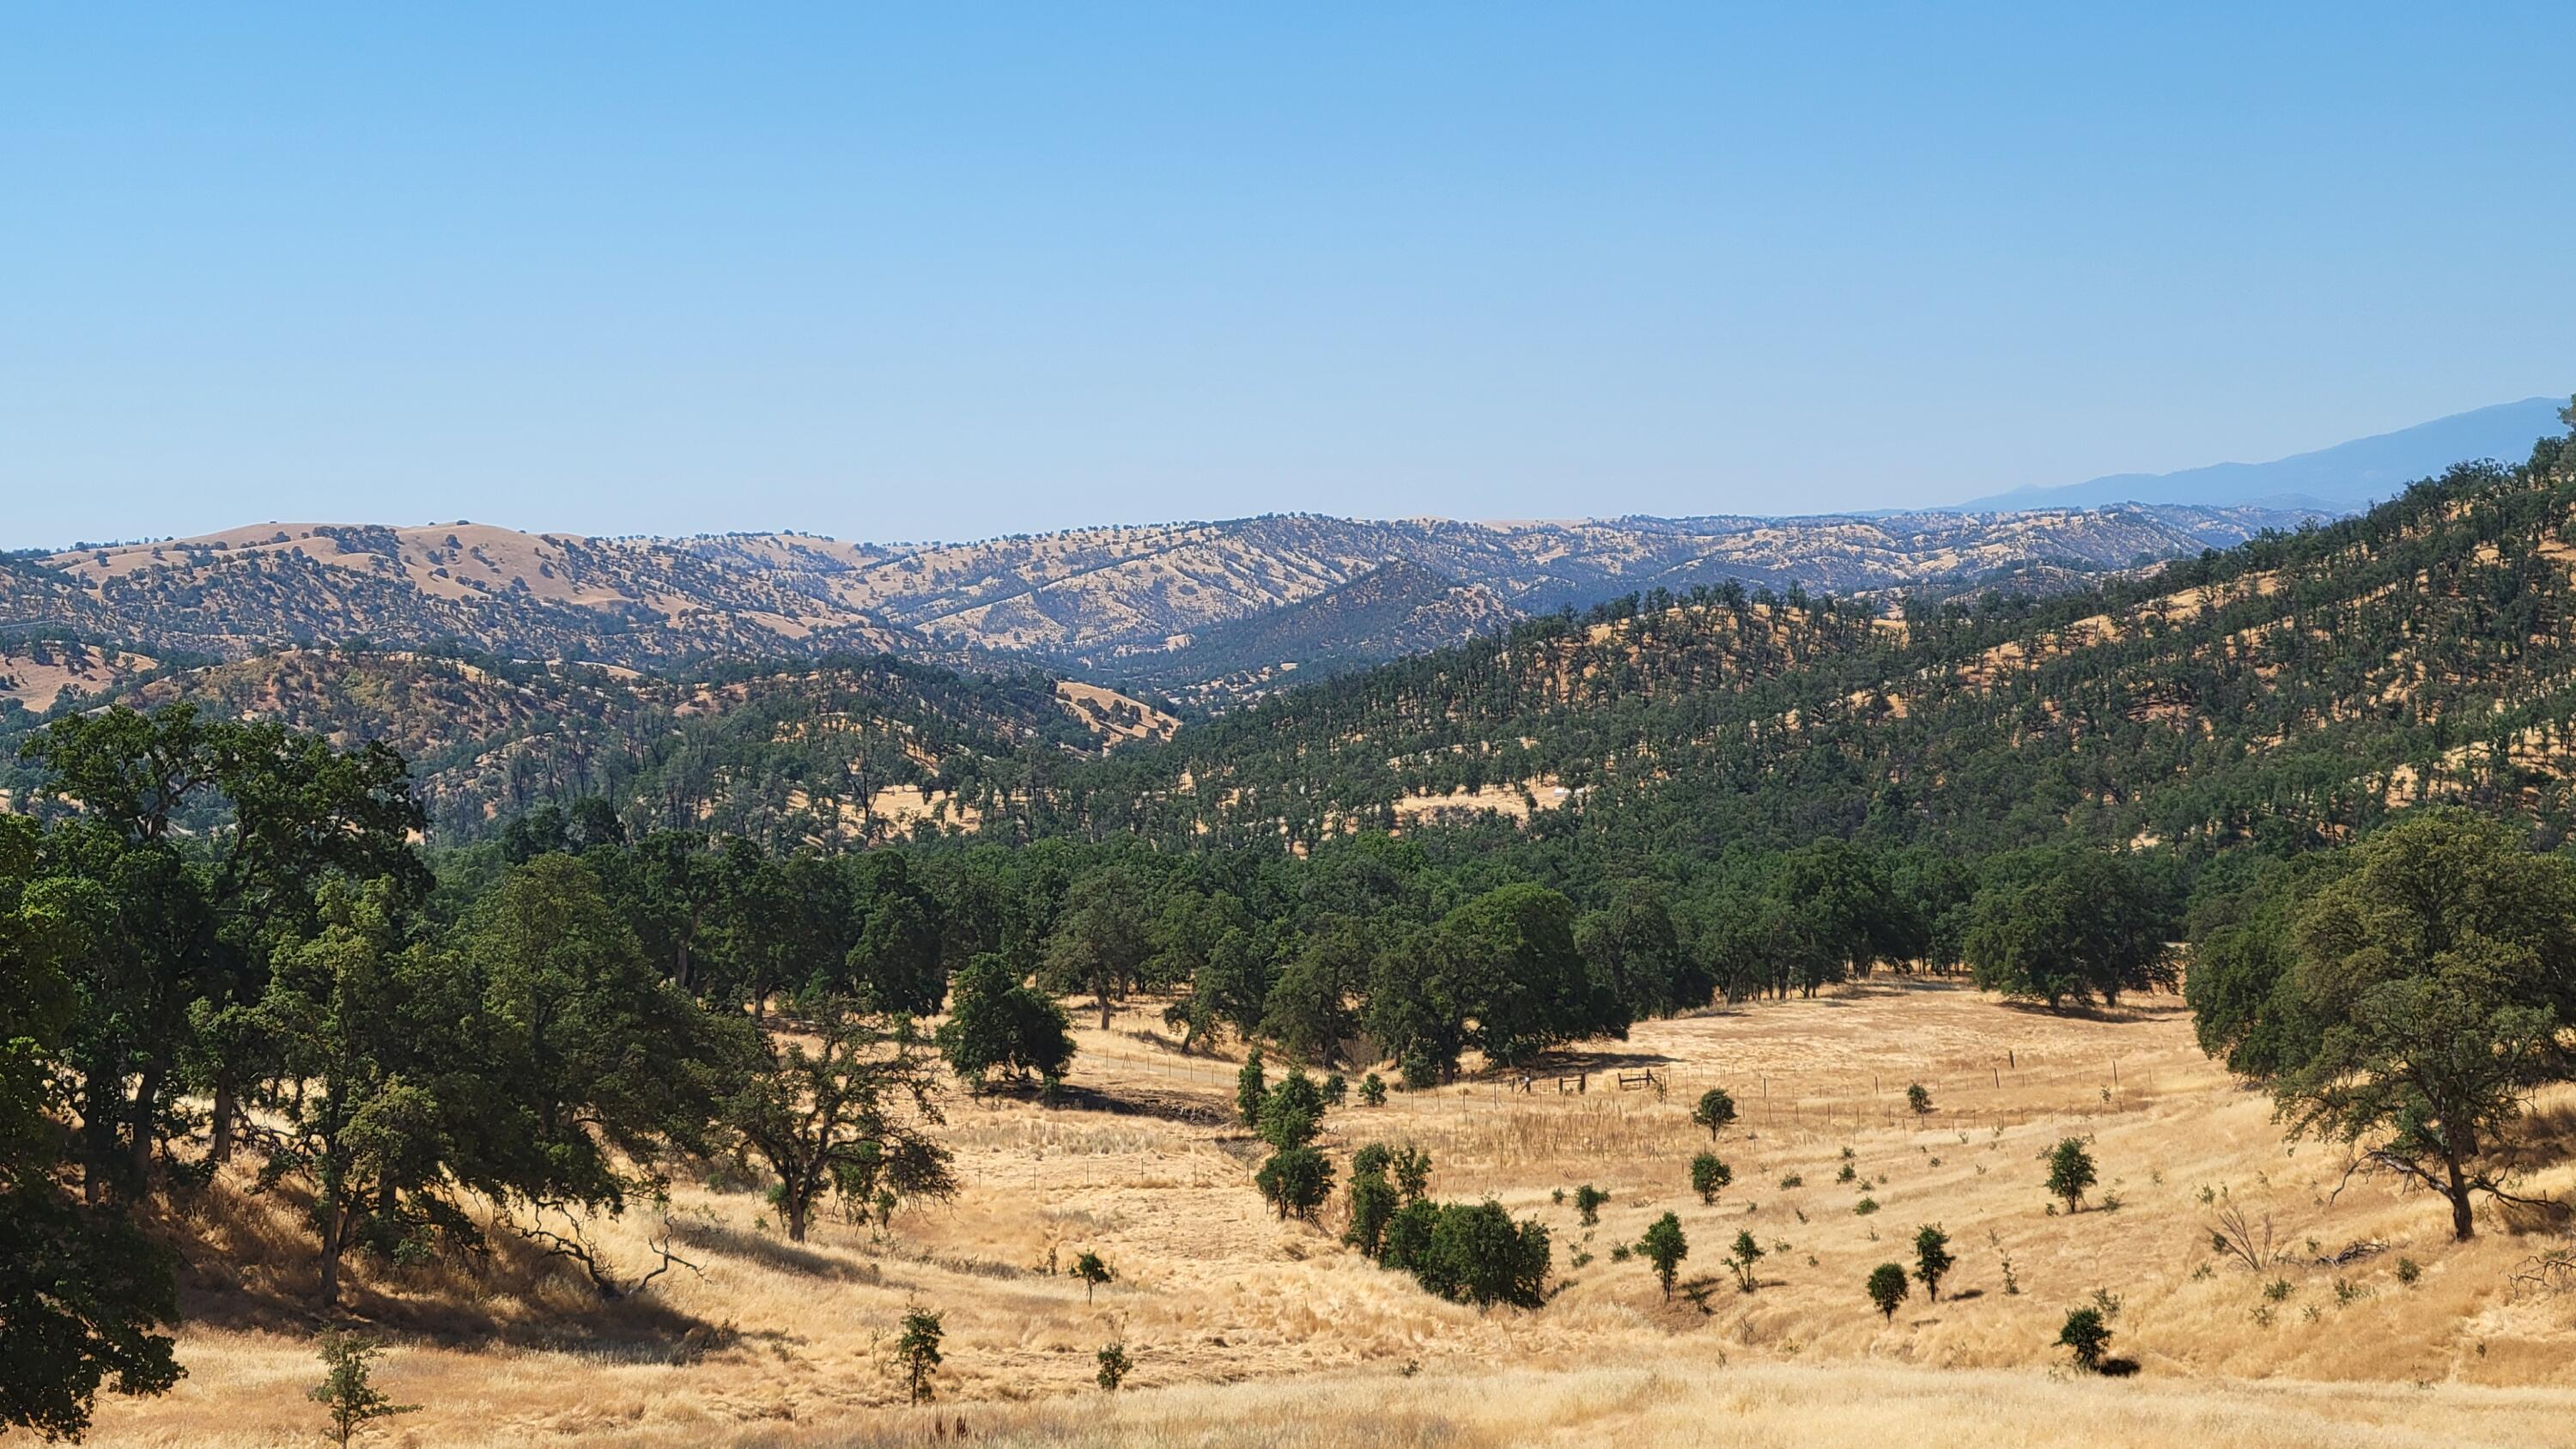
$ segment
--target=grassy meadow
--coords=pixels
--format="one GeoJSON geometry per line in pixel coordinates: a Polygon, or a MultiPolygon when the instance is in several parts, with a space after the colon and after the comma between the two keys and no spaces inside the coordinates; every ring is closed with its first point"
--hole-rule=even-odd
{"type": "MultiPolygon", "coordinates": [[[[753,1183],[700,1179],[589,1230],[623,1283],[676,1255],[645,1290],[605,1301],[578,1270],[499,1233],[481,1259],[360,1270],[350,1313],[388,1342],[378,1381],[410,1412],[361,1441],[421,1445],[875,1445],[949,1438],[1090,1444],[1846,1443],[2380,1445],[2560,1442],[2575,1417],[2576,1296],[2516,1277],[2562,1239],[2482,1215],[2478,1240],[2455,1246],[2439,1200],[2345,1169],[2332,1147],[2283,1143],[2268,1106],[2202,1058],[2178,1000],[2143,997],[2106,1013],[2050,1015],[1954,985],[1878,978],[1821,996],[1642,1023],[1629,1038],[1565,1053],[1532,1083],[1492,1076],[1331,1112],[1323,1143],[1339,1163],[1372,1139],[1427,1148],[1439,1199],[1495,1198],[1554,1234],[1557,1295],[1538,1313],[1449,1305],[1338,1244],[1340,1198],[1317,1225],[1279,1221],[1252,1187],[1263,1147],[1233,1120],[1235,1060],[1179,1054],[1152,1001],[1087,1024],[1062,1103],[952,1094],[945,1133],[965,1186],[954,1202],[905,1205],[888,1230],[828,1218],[803,1245],[784,1240],[753,1183]],[[1884,1319],[1861,1291],[1873,1265],[1910,1262],[1917,1226],[1944,1228],[1958,1262],[1935,1303],[1920,1289],[1884,1319]],[[946,1337],[934,1404],[910,1408],[889,1350],[912,1304],[942,1313],[946,1337]],[[2053,1340],[2069,1308],[2102,1306],[2132,1378],[2073,1374],[2053,1340]],[[1688,1189],[1689,1158],[1712,1145],[1689,1106],[1710,1085],[1727,1087],[1743,1115],[1713,1143],[1734,1179],[1712,1206],[1688,1189]],[[1691,1248],[1669,1300],[1643,1261],[1614,1253],[1665,1211],[1678,1213],[1691,1248]],[[2087,1138],[2100,1182],[2071,1215],[2045,1192],[2043,1154],[2064,1137],[2087,1138]],[[2270,1232],[2277,1259],[2259,1270],[2211,1250],[2212,1227],[2230,1206],[2270,1232]],[[1739,1230],[1766,1249],[1749,1295],[1720,1261],[1739,1230]],[[1094,1386],[1095,1352],[1123,1343],[1134,1370],[1115,1396],[1094,1386]],[[1061,1270],[1088,1250],[1117,1274],[1094,1294],[1061,1270]],[[1588,1182],[1610,1193],[1594,1227],[1579,1222],[1574,1191],[1588,1182]],[[1919,1118],[1904,1101],[1914,1082],[1932,1094],[1919,1118]]],[[[312,1262],[281,1201],[223,1182],[183,1218],[186,1379],[165,1398],[101,1401],[94,1445],[236,1448],[312,1441],[312,1262]]],[[[2531,1186],[2576,1189],[2576,1098],[2542,1102],[2531,1186]]]]}

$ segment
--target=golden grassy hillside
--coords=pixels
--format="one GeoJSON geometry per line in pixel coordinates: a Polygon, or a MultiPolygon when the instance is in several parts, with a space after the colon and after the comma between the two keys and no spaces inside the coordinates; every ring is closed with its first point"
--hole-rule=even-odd
{"type": "MultiPolygon", "coordinates": [[[[1954,986],[1879,982],[1826,997],[1656,1022],[1568,1062],[1593,1074],[1582,1094],[1491,1079],[1333,1112],[1324,1144],[1339,1157],[1368,1139],[1419,1142],[1435,1156],[1435,1196],[1490,1196],[1551,1226],[1561,1291],[1543,1312],[1479,1311],[1439,1301],[1337,1245],[1338,1224],[1279,1223],[1250,1183],[1261,1148],[1231,1123],[1233,1063],[1179,1057],[1145,1005],[1082,1037],[1066,1105],[956,1098],[948,1127],[966,1189],[954,1203],[904,1208],[888,1237],[833,1222],[803,1246],[783,1242],[749,1185],[698,1183],[599,1232],[630,1278],[662,1238],[694,1264],[615,1304],[529,1252],[366,1280],[352,1307],[393,1343],[381,1377],[396,1399],[426,1405],[379,1436],[420,1445],[896,1444],[957,1428],[985,1441],[1162,1444],[1843,1443],[2405,1445],[2562,1442],[2576,1398],[2565,1386],[2576,1301],[2514,1283],[2517,1267],[2556,1238],[2514,1236],[2490,1220],[2478,1242],[2454,1247],[2438,1203],[2343,1174],[2332,1151],[2283,1147],[2263,1099],[2235,1088],[2198,1055],[2184,1011],[2166,999],[2095,1017],[2051,1017],[1954,986]],[[1938,1304],[1917,1295],[1883,1322],[1860,1290],[1871,1265],[1909,1259],[1915,1226],[1940,1223],[1960,1261],[1938,1304]],[[946,1314],[946,1360],[934,1409],[906,1409],[888,1351],[907,1304],[946,1314]],[[2142,1365],[2127,1381],[2069,1375],[2051,1342],[2066,1311],[2113,1296],[2114,1351],[2142,1365]],[[1735,1182],[1713,1207],[1686,1190],[1687,1159],[1708,1144],[1687,1104],[1711,1084],[1728,1086],[1745,1114],[1717,1143],[1735,1182]],[[2286,1260],[2260,1274],[2212,1255],[2209,1224],[2221,1202],[2270,1216],[2286,1260]],[[2083,1213],[2051,1212],[2038,1154],[2068,1135],[2090,1137],[2102,1182],[2083,1213]],[[1610,1255],[1669,1209],[1692,1243],[1682,1292],[1665,1302],[1645,1265],[1610,1255]],[[1757,1293],[1739,1294],[1718,1259],[1740,1228],[1766,1246],[1757,1293]],[[1114,1401],[1092,1386],[1095,1350],[1123,1341],[1136,1369],[1114,1401]],[[1092,1301],[1060,1268],[1088,1249],[1119,1273],[1092,1301]],[[1613,1193],[1596,1229],[1554,1196],[1589,1181],[1613,1193]],[[1918,1123],[1902,1103],[1909,1081],[1929,1087],[1936,1110],[1918,1123]],[[1617,1089],[1620,1071],[1664,1073],[1669,1091],[1617,1089]],[[2386,1245],[2337,1268],[2315,1262],[2354,1243],[2386,1245]]],[[[95,1444],[245,1446],[291,1443],[316,1425],[309,1265],[272,1208],[217,1189],[191,1221],[187,1380],[166,1399],[103,1402],[95,1444]]],[[[2575,1186],[2576,1103],[2545,1103],[2537,1187],[2575,1186]]]]}

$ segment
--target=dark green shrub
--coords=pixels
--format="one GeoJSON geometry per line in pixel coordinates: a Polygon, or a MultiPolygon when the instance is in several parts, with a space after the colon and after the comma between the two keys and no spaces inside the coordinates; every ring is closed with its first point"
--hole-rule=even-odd
{"type": "Polygon", "coordinates": [[[1940,1282],[1953,1266],[1955,1260],[1948,1250],[1948,1238],[1938,1225],[1919,1226],[1915,1239],[1916,1262],[1915,1277],[1924,1285],[1929,1301],[1938,1302],[1940,1282]]]}
{"type": "Polygon", "coordinates": [[[1891,1323],[1893,1314],[1909,1295],[1907,1274],[1903,1268],[1892,1262],[1874,1268],[1865,1282],[1865,1291],[1873,1304],[1891,1323]]]}
{"type": "Polygon", "coordinates": [[[1650,1263],[1660,1283],[1664,1297],[1669,1300],[1680,1263],[1686,1258],[1688,1251],[1687,1241],[1676,1215],[1668,1211],[1652,1224],[1635,1247],[1635,1252],[1650,1263]]]}
{"type": "Polygon", "coordinates": [[[1335,1172],[1328,1158],[1312,1147],[1299,1146],[1276,1151],[1256,1174],[1256,1184],[1266,1200],[1272,1204],[1283,1221],[1292,1216],[1308,1221],[1329,1197],[1335,1172]]]}
{"type": "Polygon", "coordinates": [[[2069,1311],[2055,1343],[2069,1349],[2079,1367],[2089,1371],[2099,1371],[2103,1356],[2113,1335],[2099,1309],[2086,1307],[2069,1311]]]}
{"type": "Polygon", "coordinates": [[[1704,1204],[1713,1204],[1720,1192],[1731,1183],[1731,1168],[1712,1153],[1704,1151],[1696,1155],[1690,1164],[1690,1180],[1692,1189],[1700,1196],[1704,1204]]]}
{"type": "Polygon", "coordinates": [[[895,1344],[896,1357],[905,1374],[910,1402],[917,1403],[928,1402],[933,1397],[932,1380],[942,1360],[941,1347],[943,1332],[941,1315],[915,1305],[907,1309],[902,1331],[895,1344]]]}
{"type": "Polygon", "coordinates": [[[1115,1273],[1096,1252],[1086,1251],[1079,1255],[1070,1269],[1070,1274],[1086,1283],[1086,1302],[1091,1301],[1097,1288],[1113,1280],[1115,1273]]]}
{"type": "Polygon", "coordinates": [[[1300,1069],[1281,1080],[1264,1099],[1258,1111],[1257,1130],[1273,1147],[1282,1150],[1307,1147],[1318,1133],[1326,1107],[1324,1092],[1319,1084],[1300,1069]]]}
{"type": "Polygon", "coordinates": [[[1396,1183],[1401,1194],[1408,1203],[1426,1198],[1428,1178],[1433,1162],[1427,1152],[1408,1144],[1396,1154],[1392,1165],[1396,1183]]]}
{"type": "Polygon", "coordinates": [[[1257,1129],[1269,1093],[1262,1055],[1257,1047],[1251,1050],[1238,1074],[1237,1098],[1239,1115],[1244,1126],[1257,1129]]]}
{"type": "Polygon", "coordinates": [[[1400,1208],[1397,1192],[1382,1170],[1363,1171],[1356,1164],[1348,1186],[1349,1223],[1343,1240],[1369,1257],[1376,1258],[1384,1251],[1386,1231],[1400,1208]]]}
{"type": "Polygon", "coordinates": [[[1756,1291],[1758,1284],[1754,1274],[1755,1265],[1767,1254],[1747,1229],[1739,1232],[1725,1261],[1734,1272],[1741,1292],[1751,1293],[1756,1291]]]}
{"type": "Polygon", "coordinates": [[[1691,1116],[1692,1121],[1708,1130],[1713,1141],[1721,1130],[1736,1121],[1737,1109],[1730,1095],[1723,1088],[1711,1088],[1698,1099],[1691,1116]]]}
{"type": "Polygon", "coordinates": [[[332,1420],[324,1435],[344,1449],[366,1425],[376,1420],[417,1411],[420,1406],[395,1403],[372,1382],[372,1367],[382,1350],[376,1339],[334,1330],[320,1335],[319,1351],[327,1372],[323,1381],[308,1392],[308,1397],[325,1407],[332,1420]]]}
{"type": "Polygon", "coordinates": [[[2096,1167],[2081,1138],[2070,1138],[2060,1141],[2050,1154],[2047,1189],[2051,1195],[2065,1201],[2069,1214],[2079,1210],[2083,1196],[2096,1182],[2096,1167]]]}

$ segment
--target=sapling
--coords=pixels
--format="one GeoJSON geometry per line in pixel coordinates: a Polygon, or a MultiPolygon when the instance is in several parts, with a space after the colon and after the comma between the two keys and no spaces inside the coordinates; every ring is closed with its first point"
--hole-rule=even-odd
{"type": "Polygon", "coordinates": [[[1086,1251],[1078,1255],[1069,1272],[1086,1284],[1086,1302],[1092,1301],[1096,1288],[1113,1280],[1115,1273],[1096,1252],[1086,1251]]]}
{"type": "Polygon", "coordinates": [[[906,1376],[910,1402],[918,1404],[933,1399],[932,1379],[942,1361],[941,1346],[943,1335],[942,1316],[916,1304],[909,1308],[903,1321],[903,1330],[895,1345],[895,1355],[906,1376]]]}
{"type": "Polygon", "coordinates": [[[1916,1259],[1915,1276],[1924,1286],[1929,1300],[1938,1302],[1940,1282],[1954,1264],[1954,1259],[1948,1250],[1948,1238],[1939,1226],[1927,1224],[1919,1227],[1915,1240],[1916,1259]]]}
{"type": "Polygon", "coordinates": [[[1649,1261],[1661,1285],[1664,1297],[1670,1299],[1680,1262],[1688,1255],[1687,1242],[1676,1215],[1668,1211],[1649,1227],[1643,1238],[1635,1246],[1635,1252],[1649,1261]]]}
{"type": "Polygon", "coordinates": [[[395,1403],[372,1383],[372,1366],[383,1350],[373,1338],[330,1330],[319,1337],[319,1352],[327,1372],[323,1381],[308,1392],[311,1399],[325,1407],[332,1419],[325,1435],[344,1449],[373,1421],[417,1411],[421,1406],[395,1403]]]}

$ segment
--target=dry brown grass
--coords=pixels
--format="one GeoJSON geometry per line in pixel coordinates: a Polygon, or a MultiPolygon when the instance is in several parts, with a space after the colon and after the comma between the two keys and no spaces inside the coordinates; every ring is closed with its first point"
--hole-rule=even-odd
{"type": "MultiPolygon", "coordinates": [[[[905,1209],[888,1241],[836,1222],[802,1246],[783,1242],[750,1191],[681,1188],[666,1226],[704,1276],[675,1271],[642,1297],[611,1305],[528,1253],[363,1283],[359,1309],[395,1342],[383,1375],[395,1397],[429,1405],[382,1436],[419,1444],[914,1444],[963,1415],[975,1437],[1009,1442],[1477,1445],[1537,1441],[1819,1443],[2390,1444],[2563,1442],[2576,1395],[2563,1389],[2576,1298],[2514,1290],[2512,1271],[2540,1242],[2501,1231],[2454,1247],[2438,1203],[2370,1180],[2344,1187],[2332,1152],[2284,1147],[2263,1103],[2209,1068],[2171,1003],[2061,1019],[1951,988],[1879,984],[1835,996],[1652,1023],[1573,1062],[1596,1072],[1582,1096],[1482,1080],[1333,1114],[1327,1147],[1411,1138],[1434,1152],[1438,1195],[1495,1197],[1555,1231],[1563,1290],[1544,1312],[1479,1312],[1437,1301],[1339,1248],[1330,1231],[1275,1221],[1250,1186],[1257,1148],[1229,1125],[1232,1063],[1177,1057],[1144,1006],[1083,1037],[1075,1107],[959,1099],[950,1126],[966,1190],[954,1204],[905,1209]],[[1916,1297],[1887,1324],[1859,1289],[1871,1264],[1904,1260],[1922,1222],[1943,1223],[1961,1261],[1938,1305],[1916,1297]],[[2064,1314],[2099,1290],[2118,1295],[2115,1349],[2144,1368],[2125,1383],[2067,1377],[2049,1345],[2064,1314]],[[946,1313],[948,1353],[937,1414],[904,1408],[886,1352],[910,1302],[946,1313]],[[1681,1214],[1707,1311],[1609,1254],[1666,1209],[1681,1214]],[[2292,1260],[2261,1276],[2212,1255],[2203,1189],[2272,1219],[2292,1260]],[[2037,1154],[2063,1135],[2089,1135],[2115,1209],[2051,1215],[2037,1154]],[[1736,1184],[1711,1208],[1685,1190],[1686,1160],[1709,1140],[1686,1120],[1690,1100],[1722,1082],[1746,1114],[1718,1145],[1736,1184]],[[1735,1293],[1717,1259],[1740,1227],[1771,1248],[1756,1295],[1735,1293]],[[1077,1281],[1042,1270],[1089,1248],[1120,1273],[1090,1304],[1077,1281]],[[1125,1342],[1136,1372],[1114,1401],[1091,1386],[1094,1350],[1125,1342]],[[1590,1181],[1614,1194],[1589,1233],[1551,1194],[1590,1181]],[[1669,1094],[1616,1091],[1609,1073],[1648,1065],[1668,1075],[1669,1094]],[[2359,1239],[2387,1251],[2339,1269],[2310,1261],[2359,1239]],[[1860,1185],[1834,1182],[1845,1146],[1880,1211],[1855,1216],[1860,1185]],[[1901,1102],[1920,1079],[1940,1110],[1918,1125],[1901,1102]]],[[[283,1445],[312,1430],[309,1268],[266,1210],[218,1198],[202,1224],[183,1352],[192,1376],[166,1399],[105,1404],[95,1442],[112,1445],[283,1445]]],[[[2549,1103],[2534,1184],[2565,1193],[2576,1103],[2549,1103]]],[[[637,1212],[598,1235],[631,1274],[665,1219],[637,1212]]]]}

